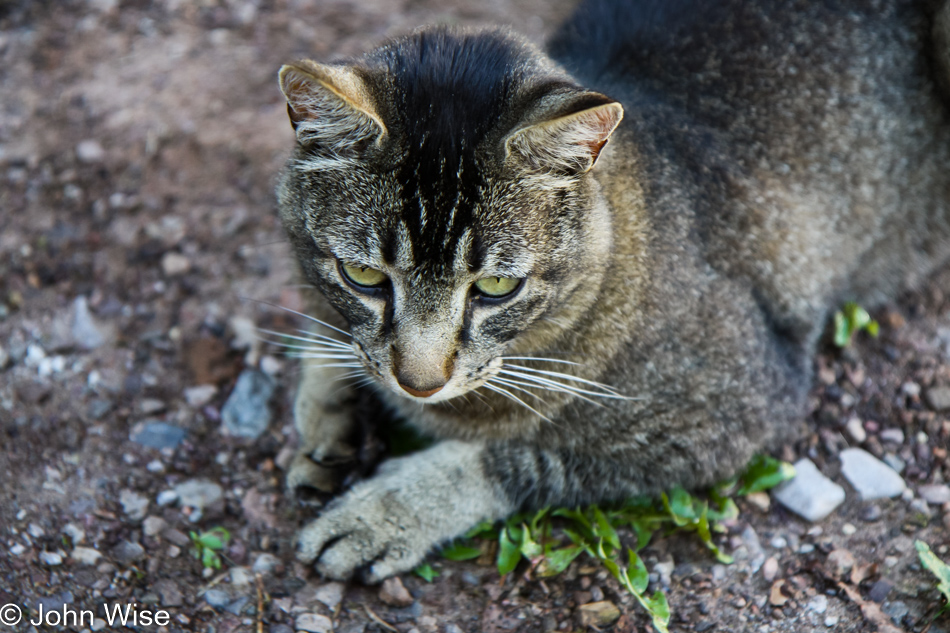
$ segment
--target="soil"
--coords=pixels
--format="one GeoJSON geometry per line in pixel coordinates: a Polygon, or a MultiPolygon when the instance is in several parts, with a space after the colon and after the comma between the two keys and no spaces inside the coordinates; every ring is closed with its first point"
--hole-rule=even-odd
{"type": "MultiPolygon", "coordinates": [[[[27,621],[43,609],[94,610],[97,622],[49,628],[102,630],[103,605],[136,603],[139,610],[166,611],[171,622],[141,630],[286,633],[295,630],[439,632],[585,630],[580,606],[610,600],[622,616],[600,627],[628,633],[651,630],[645,614],[604,571],[582,557],[558,578],[535,579],[523,567],[502,579],[490,563],[429,560],[441,575],[430,583],[409,574],[385,588],[328,583],[292,560],[292,535],[314,510],[283,495],[282,479],[293,435],[290,412],[295,373],[293,362],[247,339],[248,325],[282,331],[296,326],[292,318],[269,304],[299,307],[287,247],[276,217],[272,184],[294,139],[275,80],[280,63],[303,57],[323,59],[362,52],[384,37],[427,23],[509,24],[539,42],[570,10],[572,2],[521,0],[515,2],[290,0],[71,0],[44,2],[0,1],[0,560],[0,605],[17,604],[27,617],[11,631],[35,631],[27,621]],[[241,372],[253,365],[277,379],[269,430],[253,441],[222,432],[221,411],[241,372]],[[221,526],[231,533],[218,570],[205,571],[187,534],[221,526]],[[183,506],[170,490],[191,481],[212,497],[183,506]],[[142,428],[150,429],[173,448],[143,446],[142,428]],[[164,434],[185,431],[180,443],[164,434]]],[[[816,358],[818,376],[802,440],[781,453],[789,461],[806,455],[847,491],[847,501],[827,519],[811,525],[764,496],[739,500],[741,514],[717,540],[737,562],[720,566],[694,536],[676,535],[656,539],[643,553],[655,587],[668,591],[674,631],[944,631],[947,619],[932,620],[942,602],[934,581],[919,565],[913,542],[920,538],[947,559],[950,504],[939,505],[946,473],[950,412],[936,409],[931,395],[950,381],[950,270],[922,289],[872,312],[882,325],[878,339],[860,334],[844,352],[829,348],[816,358]],[[837,454],[847,446],[860,446],[902,468],[909,491],[899,498],[864,503],[842,478],[837,454]],[[917,493],[933,483],[931,505],[917,493]]]]}

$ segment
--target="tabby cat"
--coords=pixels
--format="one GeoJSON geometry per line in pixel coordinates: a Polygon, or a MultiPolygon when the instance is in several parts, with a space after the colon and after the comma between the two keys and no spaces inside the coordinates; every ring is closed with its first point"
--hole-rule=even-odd
{"type": "Polygon", "coordinates": [[[926,0],[849,2],[833,0],[590,0],[554,35],[545,53],[510,31],[425,28],[355,59],[327,64],[304,60],[283,67],[278,76],[298,142],[278,187],[280,213],[305,281],[319,292],[308,313],[323,323],[298,342],[306,358],[294,412],[301,445],[287,476],[289,488],[332,489],[337,471],[352,459],[353,408],[358,389],[376,389],[391,408],[438,442],[422,452],[384,462],[375,474],[333,501],[299,535],[299,557],[333,579],[361,572],[369,582],[413,568],[434,547],[484,519],[499,519],[521,509],[617,500],[678,485],[700,488],[732,475],[753,453],[783,440],[804,416],[814,351],[830,311],[848,299],[871,305],[918,281],[950,258],[950,121],[947,102],[949,8],[926,0]]]}

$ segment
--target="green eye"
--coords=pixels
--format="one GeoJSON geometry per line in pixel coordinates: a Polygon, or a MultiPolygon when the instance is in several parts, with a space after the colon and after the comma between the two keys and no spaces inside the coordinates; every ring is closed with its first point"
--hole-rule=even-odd
{"type": "Polygon", "coordinates": [[[478,280],[475,284],[476,288],[483,294],[487,296],[496,298],[505,296],[515,291],[520,285],[522,280],[518,278],[488,277],[478,280]]]}
{"type": "Polygon", "coordinates": [[[372,287],[376,287],[381,285],[389,279],[384,273],[376,269],[341,263],[341,269],[345,277],[350,281],[359,286],[372,287]]]}

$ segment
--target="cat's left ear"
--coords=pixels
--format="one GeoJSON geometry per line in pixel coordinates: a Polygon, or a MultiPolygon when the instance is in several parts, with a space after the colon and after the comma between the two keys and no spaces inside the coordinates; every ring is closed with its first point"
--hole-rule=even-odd
{"type": "Polygon", "coordinates": [[[605,145],[623,117],[623,109],[620,104],[602,95],[588,95],[584,98],[580,109],[564,114],[559,114],[547,119],[516,130],[505,141],[506,158],[515,158],[531,169],[576,174],[587,172],[593,167],[605,145]],[[592,100],[599,103],[589,105],[592,100]]]}

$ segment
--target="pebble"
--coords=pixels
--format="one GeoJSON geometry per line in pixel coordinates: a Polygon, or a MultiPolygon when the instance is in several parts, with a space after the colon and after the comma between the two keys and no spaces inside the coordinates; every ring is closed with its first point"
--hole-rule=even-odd
{"type": "Polygon", "coordinates": [[[86,547],[75,547],[70,555],[71,560],[76,563],[82,565],[95,565],[101,556],[100,552],[92,548],[86,547]]]}
{"type": "Polygon", "coordinates": [[[777,549],[784,549],[788,544],[786,538],[779,536],[775,536],[777,537],[772,538],[770,542],[770,547],[777,549]]]}
{"type": "Polygon", "coordinates": [[[164,411],[166,407],[166,403],[160,399],[152,398],[144,398],[138,402],[137,407],[139,413],[145,415],[153,415],[164,411]]]}
{"type": "Polygon", "coordinates": [[[32,537],[36,539],[42,538],[45,534],[45,530],[39,525],[34,523],[30,523],[27,528],[27,533],[32,537]]]}
{"type": "Polygon", "coordinates": [[[221,411],[221,417],[227,434],[254,439],[265,432],[271,421],[269,403],[275,387],[274,381],[264,373],[253,369],[246,369],[239,377],[232,392],[221,411]]]}
{"type": "Polygon", "coordinates": [[[850,448],[840,452],[841,468],[842,474],[859,494],[862,500],[870,500],[882,498],[892,498],[902,494],[906,487],[904,480],[894,469],[860,448],[850,448]]]}
{"type": "Polygon", "coordinates": [[[104,399],[94,399],[88,404],[87,413],[88,417],[92,420],[99,420],[112,410],[115,404],[112,401],[104,399]]]}
{"type": "Polygon", "coordinates": [[[230,595],[224,590],[212,588],[205,591],[202,597],[209,606],[216,609],[222,609],[228,605],[231,601],[230,595]]]}
{"type": "Polygon", "coordinates": [[[883,516],[883,512],[880,506],[876,504],[871,504],[861,509],[860,516],[861,519],[866,522],[876,522],[883,516]]]}
{"type": "Polygon", "coordinates": [[[185,431],[179,427],[157,420],[145,420],[134,427],[130,436],[131,441],[150,448],[161,449],[167,448],[171,449],[176,448],[185,437],[185,431]]]}
{"type": "Polygon", "coordinates": [[[853,524],[849,523],[842,524],[841,533],[846,536],[850,536],[856,533],[857,529],[853,524]]]}
{"type": "Polygon", "coordinates": [[[844,501],[845,493],[843,489],[819,472],[816,466],[808,458],[804,458],[795,463],[796,474],[794,478],[773,490],[773,497],[784,506],[809,521],[818,521],[824,519],[844,501]]]}
{"type": "Polygon", "coordinates": [[[1,344],[0,347],[0,371],[4,370],[10,362],[10,355],[1,344]]]}
{"type": "Polygon", "coordinates": [[[172,277],[182,275],[190,271],[191,267],[191,263],[188,257],[175,252],[169,251],[162,257],[161,266],[164,273],[168,277],[172,277]]]}
{"type": "Polygon", "coordinates": [[[879,436],[882,442],[888,442],[896,444],[903,444],[905,437],[903,430],[896,428],[888,428],[880,431],[879,436]]]}
{"type": "Polygon", "coordinates": [[[46,551],[39,552],[39,560],[44,564],[50,566],[60,566],[63,562],[63,556],[61,552],[56,551],[52,552],[46,551]]]}
{"type": "Polygon", "coordinates": [[[122,540],[112,551],[112,557],[117,561],[121,563],[128,564],[142,559],[145,555],[145,550],[140,544],[126,540],[122,540]]]}
{"type": "Polygon", "coordinates": [[[101,162],[105,157],[105,151],[99,141],[94,139],[88,139],[80,142],[76,147],[76,154],[78,159],[84,163],[94,163],[101,162]]]}
{"type": "Polygon", "coordinates": [[[295,618],[295,627],[297,631],[304,631],[310,633],[332,633],[333,629],[332,621],[325,616],[319,614],[309,613],[302,613],[295,618]]]}
{"type": "Polygon", "coordinates": [[[867,438],[867,434],[862,422],[858,417],[851,417],[846,424],[845,429],[848,434],[855,443],[860,444],[864,442],[867,438]]]}
{"type": "Polygon", "coordinates": [[[172,581],[168,579],[164,579],[155,583],[155,588],[159,595],[162,606],[171,607],[180,607],[183,603],[183,596],[178,586],[172,581]]]}
{"type": "Polygon", "coordinates": [[[824,625],[828,628],[833,628],[837,626],[839,621],[839,616],[827,616],[824,621],[824,625]]]}
{"type": "Polygon", "coordinates": [[[932,505],[941,505],[950,501],[950,486],[943,484],[929,484],[919,486],[917,492],[920,497],[932,505]]]}
{"type": "Polygon", "coordinates": [[[15,543],[14,545],[10,546],[9,551],[14,556],[20,556],[26,552],[26,548],[23,544],[19,543],[15,543]]]}
{"type": "Polygon", "coordinates": [[[917,498],[912,500],[909,504],[909,510],[913,513],[919,514],[929,518],[933,513],[925,499],[921,498],[917,498]]]}
{"type": "Polygon", "coordinates": [[[339,605],[343,598],[344,592],[344,584],[337,582],[330,582],[318,588],[314,594],[315,599],[323,604],[332,611],[339,605]]]}
{"type": "Polygon", "coordinates": [[[85,541],[86,535],[83,529],[75,523],[68,523],[63,528],[61,532],[69,538],[73,546],[79,545],[85,541]]]}
{"type": "Polygon", "coordinates": [[[180,483],[173,488],[180,505],[200,509],[213,505],[223,497],[223,489],[217,484],[208,480],[200,479],[193,479],[180,483]]]}
{"type": "Polygon", "coordinates": [[[902,473],[906,467],[906,463],[894,453],[885,453],[882,459],[889,466],[897,473],[902,473]]]}
{"type": "Polygon", "coordinates": [[[91,350],[103,346],[112,339],[112,333],[109,329],[99,325],[89,310],[88,302],[85,296],[78,296],[73,303],[73,316],[71,328],[71,335],[74,342],[80,349],[91,350]]]}
{"type": "Polygon", "coordinates": [[[178,494],[173,490],[165,490],[160,493],[156,498],[156,503],[160,506],[165,506],[175,502],[178,498],[178,494]]]}
{"type": "Polygon", "coordinates": [[[838,548],[829,553],[825,565],[825,569],[829,575],[837,579],[842,579],[850,572],[856,562],[854,556],[848,549],[838,548]]]}
{"type": "Polygon", "coordinates": [[[902,601],[894,601],[892,602],[885,602],[882,606],[882,611],[891,618],[894,623],[900,625],[902,619],[910,612],[907,604],[902,601]]]}
{"type": "Polygon", "coordinates": [[[252,566],[252,570],[255,574],[268,575],[273,575],[279,572],[283,564],[279,558],[269,553],[261,553],[256,558],[252,566]]]}
{"type": "Polygon", "coordinates": [[[294,633],[294,629],[286,624],[276,624],[269,627],[269,633],[294,633]]]}
{"type": "Polygon", "coordinates": [[[232,586],[241,591],[246,590],[251,584],[253,579],[252,575],[246,567],[236,566],[230,570],[229,578],[232,586]]]}
{"type": "Polygon", "coordinates": [[[149,499],[146,497],[128,489],[124,489],[120,491],[119,501],[123,508],[124,513],[130,517],[133,521],[138,521],[144,518],[149,505],[149,499]]]}
{"type": "Polygon", "coordinates": [[[950,387],[943,386],[929,388],[926,393],[926,400],[929,407],[936,411],[942,411],[950,408],[950,387]]]}
{"type": "Polygon", "coordinates": [[[816,596],[808,603],[806,608],[820,615],[826,613],[828,606],[828,600],[826,596],[822,594],[816,596]]]}
{"type": "Polygon", "coordinates": [[[577,610],[577,614],[580,625],[584,627],[605,627],[611,625],[619,619],[621,614],[620,610],[611,601],[606,601],[594,602],[582,605],[577,610]]]}
{"type": "Polygon", "coordinates": [[[873,601],[881,604],[886,598],[894,587],[893,583],[885,578],[882,578],[874,583],[868,593],[868,598],[873,601]]]}
{"type": "Polygon", "coordinates": [[[380,600],[388,605],[398,607],[406,607],[412,604],[414,600],[398,577],[393,577],[384,581],[378,595],[380,600]]]}
{"type": "Polygon", "coordinates": [[[194,408],[199,408],[209,403],[217,393],[217,386],[209,384],[199,385],[185,389],[183,395],[188,405],[194,408]]]}
{"type": "Polygon", "coordinates": [[[760,491],[746,495],[745,499],[760,511],[766,513],[769,511],[771,500],[768,493],[760,491]]]}
{"type": "Polygon", "coordinates": [[[771,582],[777,577],[779,569],[778,560],[774,557],[769,557],[764,563],[762,567],[762,573],[764,578],[767,582],[771,582]]]}

